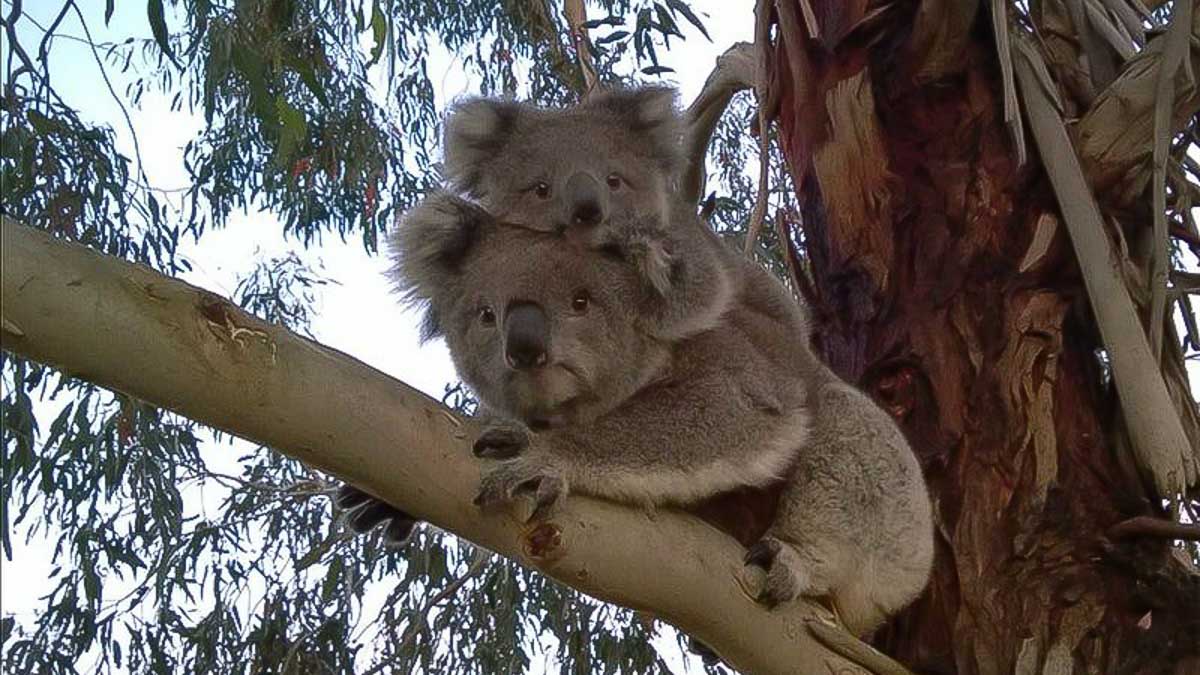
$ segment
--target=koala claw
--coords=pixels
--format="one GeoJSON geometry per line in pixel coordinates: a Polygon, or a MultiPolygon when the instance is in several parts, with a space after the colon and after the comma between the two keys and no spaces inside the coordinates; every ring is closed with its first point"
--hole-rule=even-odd
{"type": "Polygon", "coordinates": [[[512,501],[519,493],[533,492],[534,510],[528,520],[544,518],[568,492],[567,481],[560,475],[547,467],[539,467],[518,459],[503,463],[485,474],[474,502],[478,506],[485,509],[512,501]]]}
{"type": "Polygon", "coordinates": [[[515,457],[527,448],[529,441],[529,434],[527,430],[517,424],[500,422],[488,426],[474,443],[473,452],[477,457],[489,459],[509,459],[515,457]]]}
{"type": "Polygon", "coordinates": [[[767,607],[772,608],[797,596],[797,580],[784,559],[787,555],[783,542],[772,537],[765,537],[748,549],[744,557],[745,570],[743,574],[743,587],[754,600],[767,607]]]}
{"type": "Polygon", "coordinates": [[[396,545],[405,543],[411,535],[418,521],[408,514],[350,485],[343,485],[334,496],[334,503],[344,511],[343,520],[348,527],[357,534],[367,533],[382,523],[387,523],[384,533],[386,543],[396,545]]]}
{"type": "Polygon", "coordinates": [[[567,485],[565,480],[558,476],[546,476],[540,480],[534,497],[535,507],[527,522],[545,519],[551,513],[567,492],[567,485]]]}
{"type": "Polygon", "coordinates": [[[722,662],[720,658],[709,646],[693,637],[688,636],[688,647],[690,651],[700,657],[704,665],[708,667],[712,667],[722,662]]]}

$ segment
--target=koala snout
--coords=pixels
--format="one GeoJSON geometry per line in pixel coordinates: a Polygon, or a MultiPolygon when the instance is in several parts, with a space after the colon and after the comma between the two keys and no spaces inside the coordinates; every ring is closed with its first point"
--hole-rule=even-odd
{"type": "Polygon", "coordinates": [[[590,175],[583,172],[574,173],[568,180],[565,189],[566,213],[566,222],[571,225],[579,225],[592,226],[597,225],[605,221],[608,209],[607,196],[600,182],[590,175]]]}
{"type": "Polygon", "coordinates": [[[539,305],[529,302],[520,302],[512,305],[506,310],[504,347],[506,361],[510,367],[519,370],[529,369],[542,366],[547,362],[549,335],[549,323],[545,312],[539,305]]]}

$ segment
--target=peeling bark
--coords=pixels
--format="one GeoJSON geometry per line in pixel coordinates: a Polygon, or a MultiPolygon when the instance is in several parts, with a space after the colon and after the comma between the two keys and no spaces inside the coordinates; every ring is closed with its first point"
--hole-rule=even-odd
{"type": "MultiPolygon", "coordinates": [[[[876,644],[917,672],[974,674],[1087,672],[1186,673],[1200,667],[1195,631],[1200,624],[1200,582],[1161,539],[1112,542],[1107,530],[1133,516],[1163,516],[1109,434],[1117,409],[1094,354],[1100,344],[1089,311],[1080,274],[1046,177],[1035,163],[1019,169],[1004,118],[1001,77],[990,36],[978,29],[956,33],[940,30],[928,12],[944,3],[924,2],[865,39],[832,43],[811,38],[798,7],[796,0],[780,2],[771,67],[785,157],[796,181],[816,298],[815,342],[836,372],[865,388],[900,420],[924,467],[934,497],[939,539],[935,575],[928,592],[877,636],[876,644]],[[953,62],[923,59],[939,49],[954,50],[953,62]]],[[[836,11],[840,3],[814,1],[816,13],[836,11]]]]}

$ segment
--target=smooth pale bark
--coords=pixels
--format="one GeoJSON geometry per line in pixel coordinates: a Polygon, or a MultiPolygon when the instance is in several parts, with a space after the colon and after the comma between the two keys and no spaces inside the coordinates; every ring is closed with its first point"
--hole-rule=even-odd
{"type": "Polygon", "coordinates": [[[56,366],[68,374],[128,394],[294,457],[358,486],[439,527],[531,567],[602,600],[653,613],[712,646],[728,662],[746,673],[859,672],[856,667],[821,647],[806,629],[806,621],[822,621],[827,612],[798,602],[768,612],[745,597],[737,583],[743,550],[736,542],[692,516],[666,511],[651,513],[577,496],[547,521],[526,527],[517,519],[524,514],[482,515],[471,503],[481,467],[468,450],[475,428],[427,396],[348,356],[246,314],[224,298],[140,266],[101,254],[3,219],[0,346],[16,354],[56,366]]]}

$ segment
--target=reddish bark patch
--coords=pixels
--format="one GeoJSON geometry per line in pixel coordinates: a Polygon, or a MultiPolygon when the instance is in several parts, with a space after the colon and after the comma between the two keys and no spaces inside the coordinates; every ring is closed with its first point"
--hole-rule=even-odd
{"type": "Polygon", "coordinates": [[[562,556],[562,531],[558,526],[551,523],[538,523],[523,534],[523,552],[530,559],[536,563],[541,564],[552,562],[562,556]]]}

